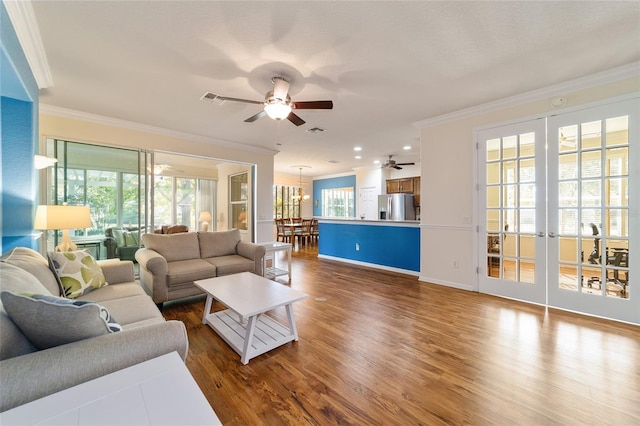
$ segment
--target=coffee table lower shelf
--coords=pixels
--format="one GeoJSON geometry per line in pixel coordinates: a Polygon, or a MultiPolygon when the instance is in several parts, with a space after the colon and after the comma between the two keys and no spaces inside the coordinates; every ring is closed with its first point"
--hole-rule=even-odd
{"type": "MultiPolygon", "coordinates": [[[[272,318],[263,314],[250,317],[245,321],[241,321],[238,314],[228,309],[209,314],[204,321],[233,348],[241,357],[241,362],[246,365],[250,359],[265,353],[275,348],[291,341],[298,340],[296,332],[278,322],[272,318]],[[246,344],[249,339],[249,345],[246,344]]],[[[287,310],[291,310],[291,305],[287,305],[287,310]]]]}

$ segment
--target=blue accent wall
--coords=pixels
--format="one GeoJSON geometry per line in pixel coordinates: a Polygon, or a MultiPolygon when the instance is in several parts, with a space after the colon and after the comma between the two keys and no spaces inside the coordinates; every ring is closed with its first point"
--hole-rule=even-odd
{"type": "Polygon", "coordinates": [[[313,181],[313,216],[322,217],[322,189],[328,189],[349,187],[353,187],[354,191],[354,211],[357,211],[357,198],[355,197],[356,179],[355,174],[350,176],[338,177],[334,178],[322,179],[313,181]],[[317,199],[317,205],[315,204],[317,199]]]}
{"type": "Polygon", "coordinates": [[[37,190],[37,171],[33,165],[33,157],[37,151],[38,107],[38,87],[6,11],[4,4],[0,3],[0,132],[1,139],[0,164],[0,181],[1,239],[0,254],[18,246],[24,246],[37,249],[38,244],[33,237],[33,222],[37,190]]]}
{"type": "Polygon", "coordinates": [[[420,268],[420,231],[419,227],[383,226],[359,224],[319,223],[319,230],[321,237],[319,241],[319,254],[351,260],[419,272],[420,268]],[[359,250],[356,250],[356,244],[359,244],[359,250]]]}

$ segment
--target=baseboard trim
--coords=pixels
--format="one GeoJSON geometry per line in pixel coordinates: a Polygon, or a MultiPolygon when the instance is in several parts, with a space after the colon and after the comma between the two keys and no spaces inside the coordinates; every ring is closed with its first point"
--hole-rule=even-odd
{"type": "Polygon", "coordinates": [[[327,255],[318,254],[318,258],[322,259],[333,260],[341,262],[346,263],[378,269],[394,272],[402,274],[410,275],[418,277],[419,276],[419,272],[398,268],[391,267],[383,265],[376,264],[348,259],[331,256],[327,255]]]}
{"type": "Polygon", "coordinates": [[[469,291],[475,291],[472,285],[468,285],[455,282],[447,281],[420,275],[418,279],[420,280],[418,281],[439,285],[469,291]]]}

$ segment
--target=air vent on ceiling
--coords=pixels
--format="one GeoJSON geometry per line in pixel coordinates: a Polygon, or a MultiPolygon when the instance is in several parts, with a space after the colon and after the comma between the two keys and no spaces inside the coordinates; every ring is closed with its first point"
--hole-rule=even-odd
{"type": "Polygon", "coordinates": [[[325,132],[324,131],[324,129],[318,127],[314,127],[314,128],[307,129],[306,132],[313,133],[325,132]]]}

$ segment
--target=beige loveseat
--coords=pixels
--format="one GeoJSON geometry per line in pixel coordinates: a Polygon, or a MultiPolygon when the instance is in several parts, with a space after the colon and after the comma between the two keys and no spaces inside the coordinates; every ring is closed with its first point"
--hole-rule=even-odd
{"type": "Polygon", "coordinates": [[[160,308],[165,301],[202,294],[202,290],[194,285],[193,281],[242,272],[252,272],[262,276],[263,259],[266,248],[256,244],[241,241],[240,230],[234,229],[229,231],[166,234],[145,234],[141,237],[145,247],[136,252],[136,259],[140,266],[140,279],[155,302],[160,308]]]}
{"type": "MultiPolygon", "coordinates": [[[[0,412],[96,378],[159,356],[176,351],[185,360],[188,348],[188,340],[185,325],[179,321],[166,321],[151,299],[134,278],[134,270],[132,261],[107,260],[98,262],[108,284],[87,293],[74,300],[94,302],[106,308],[115,322],[121,326],[121,331],[102,334],[71,342],[40,349],[42,340],[53,339],[52,335],[71,334],[86,325],[85,307],[63,317],[56,312],[44,316],[43,311],[56,310],[50,303],[45,306],[32,306],[34,316],[25,314],[13,319],[7,313],[9,306],[0,305],[0,412]],[[46,327],[56,327],[49,335],[43,334],[46,327]],[[34,340],[34,330],[38,339],[34,340]],[[19,327],[14,320],[24,328],[19,327]]],[[[37,252],[29,248],[19,247],[8,252],[0,258],[0,287],[2,300],[10,301],[28,294],[44,295],[49,298],[61,295],[60,285],[47,260],[37,252]]],[[[91,309],[99,309],[95,304],[91,304],[91,309]]]]}

